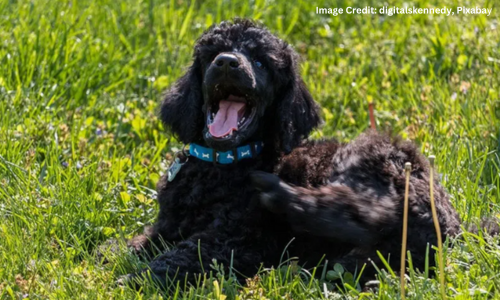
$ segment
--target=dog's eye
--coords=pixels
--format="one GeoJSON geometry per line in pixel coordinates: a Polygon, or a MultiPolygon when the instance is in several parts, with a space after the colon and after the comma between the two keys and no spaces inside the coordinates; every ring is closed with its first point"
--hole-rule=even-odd
{"type": "Polygon", "coordinates": [[[254,59],[254,64],[259,68],[263,69],[264,67],[262,63],[258,60],[254,59]]]}

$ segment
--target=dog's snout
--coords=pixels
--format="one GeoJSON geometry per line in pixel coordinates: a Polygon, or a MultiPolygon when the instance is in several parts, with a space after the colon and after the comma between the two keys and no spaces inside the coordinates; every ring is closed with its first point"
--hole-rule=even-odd
{"type": "Polygon", "coordinates": [[[234,54],[226,53],[222,53],[217,56],[214,61],[215,65],[218,67],[229,69],[230,68],[234,69],[238,68],[240,64],[238,59],[234,54]]]}
{"type": "Polygon", "coordinates": [[[226,85],[238,86],[240,89],[247,88],[251,89],[255,87],[255,75],[248,58],[245,54],[238,52],[232,52],[229,51],[225,52],[221,52],[213,58],[206,71],[204,80],[206,85],[213,87],[218,84],[223,83],[226,85]]]}

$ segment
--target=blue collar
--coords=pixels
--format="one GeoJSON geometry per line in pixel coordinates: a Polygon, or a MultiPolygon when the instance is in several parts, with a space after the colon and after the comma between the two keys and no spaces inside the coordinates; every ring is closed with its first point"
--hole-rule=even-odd
{"type": "Polygon", "coordinates": [[[193,156],[201,160],[222,164],[230,164],[239,160],[244,159],[255,157],[262,151],[263,146],[263,142],[255,142],[248,145],[241,146],[232,150],[224,152],[201,146],[197,144],[191,143],[190,145],[189,152],[190,156],[193,156]]]}

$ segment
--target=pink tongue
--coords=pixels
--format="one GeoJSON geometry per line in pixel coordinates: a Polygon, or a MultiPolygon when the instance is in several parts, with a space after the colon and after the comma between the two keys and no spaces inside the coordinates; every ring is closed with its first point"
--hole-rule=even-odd
{"type": "Polygon", "coordinates": [[[222,137],[228,134],[232,131],[238,129],[238,116],[240,111],[245,108],[246,103],[223,100],[221,100],[219,104],[219,109],[212,123],[208,126],[210,134],[215,137],[222,137]]]}

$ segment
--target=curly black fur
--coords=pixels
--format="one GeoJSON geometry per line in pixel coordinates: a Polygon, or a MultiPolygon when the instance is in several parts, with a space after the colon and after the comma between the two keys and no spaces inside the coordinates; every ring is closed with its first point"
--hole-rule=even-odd
{"type": "MultiPolygon", "coordinates": [[[[302,141],[320,121],[317,107],[299,75],[298,68],[298,57],[291,47],[265,29],[247,20],[238,20],[233,23],[225,22],[211,28],[202,35],[195,47],[193,64],[182,78],[167,92],[161,108],[161,117],[165,125],[184,143],[208,144],[204,112],[207,104],[206,75],[212,61],[221,52],[244,49],[246,57],[258,56],[266,65],[265,74],[249,64],[246,75],[256,76],[255,89],[263,96],[257,106],[264,111],[258,121],[259,126],[252,135],[242,138],[241,143],[261,139],[265,144],[263,153],[255,159],[242,160],[232,165],[218,165],[191,158],[172,182],[163,177],[157,186],[160,209],[156,223],[148,232],[129,241],[129,245],[139,252],[148,251],[162,240],[175,244],[175,248],[156,257],[149,266],[152,275],[161,281],[174,278],[193,280],[193,275],[209,270],[212,258],[229,267],[231,258],[234,269],[247,276],[253,275],[262,264],[267,267],[279,265],[281,256],[287,245],[293,239],[286,251],[290,257],[298,257],[300,264],[310,267],[316,266],[323,256],[331,263],[340,263],[350,271],[359,270],[365,263],[364,279],[372,279],[375,271],[370,261],[383,268],[375,251],[380,251],[389,261],[393,269],[399,269],[402,227],[402,209],[405,185],[404,162],[412,162],[409,201],[408,248],[411,252],[414,266],[423,269],[427,244],[436,244],[436,234],[433,227],[429,198],[429,164],[412,143],[392,139],[374,132],[367,132],[349,144],[341,144],[334,140],[302,141]],[[267,79],[266,83],[259,83],[259,73],[267,79]]],[[[434,183],[438,216],[443,236],[454,236],[460,231],[460,221],[444,189],[436,179],[434,183]]]]}
{"type": "MultiPolygon", "coordinates": [[[[236,47],[240,50],[245,49],[250,59],[258,57],[266,65],[268,81],[259,83],[259,76],[255,76],[256,86],[263,102],[261,106],[263,115],[262,125],[259,129],[266,132],[258,137],[263,140],[268,150],[288,153],[304,139],[319,123],[318,107],[311,96],[299,74],[298,55],[287,43],[277,38],[265,29],[260,27],[248,20],[239,20],[234,23],[224,22],[207,30],[198,40],[194,49],[194,62],[185,75],[180,78],[166,94],[161,107],[160,116],[163,122],[177,137],[180,141],[187,144],[192,142],[203,143],[204,117],[205,104],[207,96],[202,84],[207,79],[202,77],[207,71],[208,66],[220,52],[233,51],[236,47]],[[271,102],[271,98],[281,100],[271,102]]],[[[262,75],[256,70],[254,75],[262,75]]]]}

